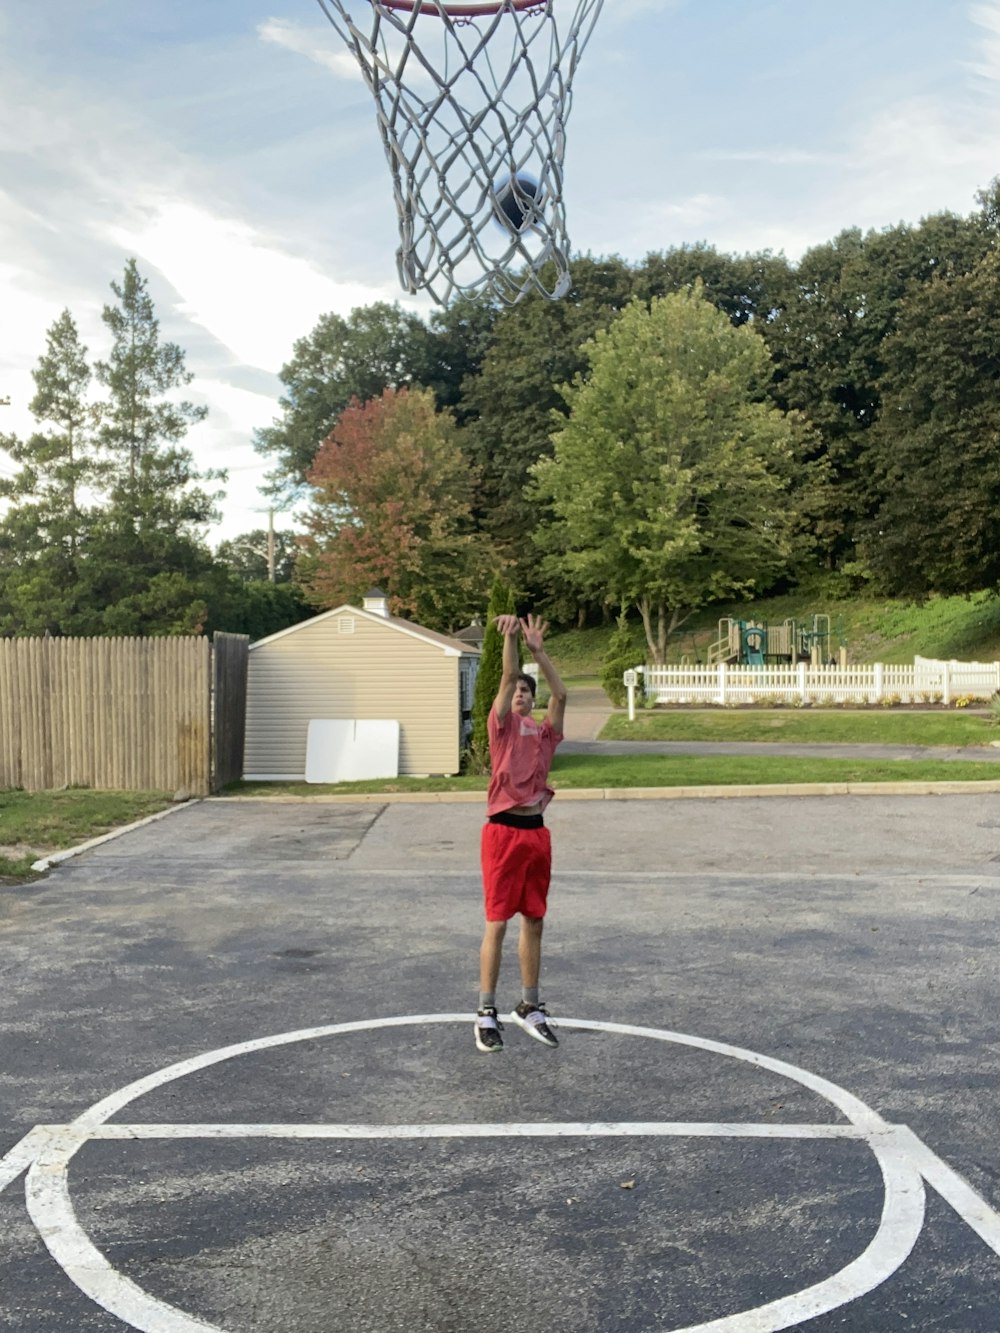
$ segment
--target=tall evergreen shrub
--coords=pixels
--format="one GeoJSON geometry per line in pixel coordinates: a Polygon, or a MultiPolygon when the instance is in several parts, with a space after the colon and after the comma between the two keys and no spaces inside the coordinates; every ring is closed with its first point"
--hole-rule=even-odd
{"type": "MultiPolygon", "coordinates": [[[[473,728],[471,744],[470,767],[477,772],[489,772],[489,756],[487,722],[489,712],[498,690],[502,673],[503,638],[493,622],[498,615],[515,613],[514,589],[497,574],[493,583],[486,616],[483,646],[480,658],[473,703],[473,728]]],[[[521,652],[519,639],[519,662],[521,652]]]]}

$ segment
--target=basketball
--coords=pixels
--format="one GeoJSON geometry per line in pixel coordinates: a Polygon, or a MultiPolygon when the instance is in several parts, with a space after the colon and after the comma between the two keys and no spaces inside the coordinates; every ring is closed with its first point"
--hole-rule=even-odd
{"type": "Polygon", "coordinates": [[[517,233],[536,222],[540,210],[537,205],[541,197],[541,189],[539,183],[527,173],[519,172],[494,187],[495,202],[504,223],[517,233]]]}

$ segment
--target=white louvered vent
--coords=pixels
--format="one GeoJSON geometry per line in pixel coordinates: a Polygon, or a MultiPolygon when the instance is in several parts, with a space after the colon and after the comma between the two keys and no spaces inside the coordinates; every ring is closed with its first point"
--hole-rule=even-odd
{"type": "Polygon", "coordinates": [[[339,634],[353,634],[355,631],[355,618],[352,616],[340,616],[337,622],[339,634]]]}

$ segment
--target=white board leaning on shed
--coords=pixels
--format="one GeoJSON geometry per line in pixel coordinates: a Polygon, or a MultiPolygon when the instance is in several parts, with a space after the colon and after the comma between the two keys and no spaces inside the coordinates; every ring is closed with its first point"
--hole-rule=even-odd
{"type": "Polygon", "coordinates": [[[305,778],[308,783],[334,783],[347,781],[397,777],[399,770],[400,723],[393,720],[344,719],[313,719],[308,722],[305,778]]]}

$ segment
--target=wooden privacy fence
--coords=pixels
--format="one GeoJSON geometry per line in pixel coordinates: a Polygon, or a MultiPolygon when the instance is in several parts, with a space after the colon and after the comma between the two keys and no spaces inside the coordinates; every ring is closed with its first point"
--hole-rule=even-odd
{"type": "Polygon", "coordinates": [[[217,633],[213,636],[213,654],[214,670],[212,700],[213,770],[213,790],[242,777],[245,745],[249,638],[245,635],[217,633]]]}
{"type": "Polygon", "coordinates": [[[240,635],[216,635],[215,646],[203,637],[116,638],[29,638],[0,640],[0,786],[42,790],[78,785],[99,789],[184,791],[204,796],[241,769],[248,638],[240,635]],[[221,753],[216,756],[216,741],[222,739],[221,753]]]}
{"type": "Polygon", "coordinates": [[[706,703],[720,705],[748,704],[767,700],[796,704],[863,704],[897,700],[904,703],[952,703],[959,698],[988,699],[1000,689],[1000,663],[946,662],[917,658],[913,665],[879,664],[836,666],[746,666],[676,667],[648,666],[639,669],[647,697],[658,703],[706,703]]]}

